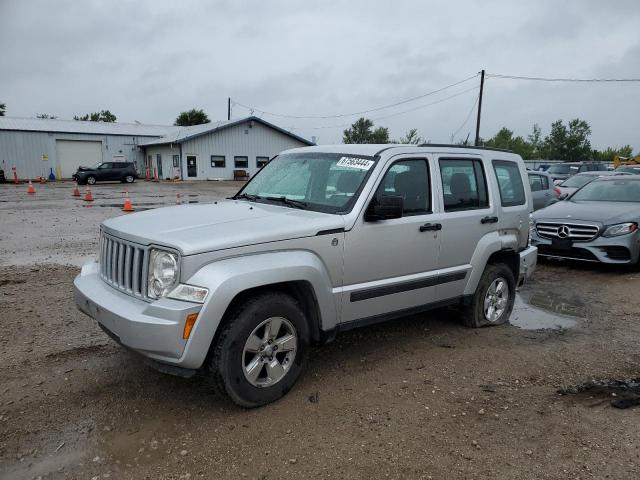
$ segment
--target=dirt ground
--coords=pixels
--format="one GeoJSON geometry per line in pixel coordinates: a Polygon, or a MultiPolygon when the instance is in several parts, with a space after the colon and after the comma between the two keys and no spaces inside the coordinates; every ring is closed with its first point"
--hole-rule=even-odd
{"type": "MultiPolygon", "coordinates": [[[[548,263],[540,265],[533,281],[522,289],[512,325],[475,330],[461,327],[453,311],[438,311],[339,335],[334,343],[312,349],[309,366],[294,389],[284,399],[260,409],[244,410],[208,392],[197,379],[176,378],[158,373],[108,339],[95,323],[75,309],[71,283],[78,270],[79,257],[92,258],[99,220],[120,213],[115,207],[97,207],[98,202],[116,202],[121,185],[95,187],[99,198],[90,209],[68,198],[70,185],[40,186],[36,198],[12,197],[16,187],[0,187],[0,478],[157,479],[236,478],[382,478],[627,479],[640,477],[640,407],[623,410],[610,407],[611,394],[558,395],[557,389],[595,379],[622,379],[640,377],[639,274],[589,266],[548,263]]],[[[238,186],[209,183],[196,186],[170,184],[151,185],[139,182],[131,190],[135,203],[174,203],[177,188],[200,201],[226,196],[238,186]],[[144,201],[143,195],[164,195],[159,202],[144,201]]]]}

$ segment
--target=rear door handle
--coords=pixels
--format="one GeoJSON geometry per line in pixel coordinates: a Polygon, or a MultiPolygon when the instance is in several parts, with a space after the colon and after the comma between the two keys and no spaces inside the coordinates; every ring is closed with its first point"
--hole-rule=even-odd
{"type": "Polygon", "coordinates": [[[442,229],[442,225],[439,223],[427,223],[419,227],[420,232],[431,231],[438,231],[442,229]]]}
{"type": "Polygon", "coordinates": [[[481,219],[481,223],[483,224],[492,223],[497,223],[499,219],[495,216],[486,216],[481,219]]]}

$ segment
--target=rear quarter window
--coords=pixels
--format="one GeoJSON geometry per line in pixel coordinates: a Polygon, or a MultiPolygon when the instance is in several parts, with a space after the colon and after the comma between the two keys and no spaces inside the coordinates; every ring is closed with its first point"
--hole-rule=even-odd
{"type": "Polygon", "coordinates": [[[517,163],[511,161],[497,160],[492,161],[493,166],[498,182],[501,200],[501,205],[506,207],[513,206],[522,205],[526,203],[526,199],[524,187],[520,171],[517,163]]]}

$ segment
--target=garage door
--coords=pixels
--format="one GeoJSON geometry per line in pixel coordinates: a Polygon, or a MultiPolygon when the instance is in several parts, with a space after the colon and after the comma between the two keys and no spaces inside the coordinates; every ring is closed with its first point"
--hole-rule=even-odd
{"type": "Polygon", "coordinates": [[[57,140],[56,145],[57,157],[60,174],[62,178],[70,178],[76,171],[79,166],[92,166],[102,161],[102,143],[99,141],[79,141],[57,140]]]}

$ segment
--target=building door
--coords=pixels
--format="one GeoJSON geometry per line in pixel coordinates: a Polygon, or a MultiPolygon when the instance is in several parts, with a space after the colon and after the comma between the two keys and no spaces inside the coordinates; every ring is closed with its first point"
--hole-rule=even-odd
{"type": "Polygon", "coordinates": [[[77,170],[78,166],[88,166],[95,167],[97,163],[102,162],[102,143],[99,141],[80,141],[56,140],[57,164],[60,172],[61,178],[70,178],[77,170]]]}
{"type": "Polygon", "coordinates": [[[197,163],[196,156],[194,155],[188,155],[186,156],[187,162],[187,176],[190,177],[197,177],[197,163]]]}
{"type": "Polygon", "coordinates": [[[162,166],[162,162],[161,155],[159,154],[156,155],[157,172],[158,178],[162,179],[163,177],[162,166]]]}

